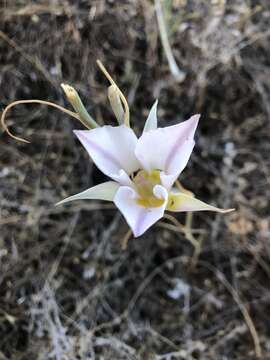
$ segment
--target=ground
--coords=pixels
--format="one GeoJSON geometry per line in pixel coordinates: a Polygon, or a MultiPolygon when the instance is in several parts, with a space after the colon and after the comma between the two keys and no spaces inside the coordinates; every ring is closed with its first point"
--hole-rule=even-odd
{"type": "MultiPolygon", "coordinates": [[[[22,99],[41,99],[54,102],[71,109],[60,87],[63,81],[76,88],[91,115],[101,124],[117,124],[107,102],[107,81],[96,66],[96,59],[101,59],[129,100],[132,126],[139,135],[152,103],[158,98],[160,127],[175,124],[196,113],[202,114],[196,137],[196,146],[188,166],[180,177],[183,185],[194,192],[198,198],[221,207],[236,207],[236,212],[226,215],[207,213],[194,213],[192,224],[194,235],[202,240],[200,256],[195,266],[190,266],[194,248],[188,240],[164,219],[141,237],[130,239],[125,250],[121,247],[128,228],[120,213],[111,204],[92,201],[78,202],[55,208],[55,203],[65,197],[102,182],[105,178],[90,161],[87,154],[74,137],[72,130],[83,127],[75,120],[54,109],[38,105],[20,105],[8,113],[7,122],[14,134],[32,141],[28,144],[19,142],[0,131],[0,198],[1,202],[0,225],[0,359],[147,359],[169,360],[178,359],[227,360],[267,359],[270,352],[270,284],[269,207],[270,159],[269,104],[270,72],[269,21],[270,9],[268,0],[207,1],[203,0],[163,0],[162,13],[166,20],[167,32],[174,59],[184,75],[181,82],[171,73],[160,38],[154,2],[149,0],[2,1],[0,10],[0,101],[2,109],[12,101],[22,99]]],[[[179,223],[185,223],[185,215],[177,214],[179,223]]]]}

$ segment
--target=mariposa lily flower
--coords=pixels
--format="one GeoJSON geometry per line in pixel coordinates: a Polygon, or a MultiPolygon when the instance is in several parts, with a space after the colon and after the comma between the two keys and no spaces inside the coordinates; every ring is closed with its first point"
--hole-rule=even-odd
{"type": "Polygon", "coordinates": [[[187,164],[194,146],[194,135],[199,119],[199,115],[194,115],[188,120],[175,125],[162,128],[157,128],[157,100],[152,108],[146,121],[143,133],[139,139],[132,129],[124,124],[117,126],[104,126],[89,130],[75,130],[74,132],[98,168],[112,180],[93,187],[60,201],[57,205],[75,200],[88,199],[97,199],[113,202],[123,215],[132,230],[135,238],[140,236],[163,216],[165,211],[179,212],[200,211],[213,211],[225,213],[233,209],[225,210],[209,205],[197,199],[186,191],[179,191],[174,185],[179,176],[187,164]]]}

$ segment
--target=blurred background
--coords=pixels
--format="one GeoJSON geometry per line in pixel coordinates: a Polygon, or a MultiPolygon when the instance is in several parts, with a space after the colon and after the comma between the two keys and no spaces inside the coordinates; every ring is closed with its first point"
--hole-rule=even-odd
{"type": "MultiPolygon", "coordinates": [[[[7,123],[15,134],[31,140],[31,144],[19,143],[0,130],[0,359],[167,359],[246,359],[267,358],[270,351],[270,320],[266,315],[270,307],[269,223],[270,143],[269,121],[270,109],[270,33],[269,29],[270,5],[268,0],[155,0],[35,0],[2,0],[0,7],[0,100],[1,110],[12,101],[20,99],[41,99],[54,102],[71,109],[59,85],[64,82],[76,88],[90,114],[101,124],[117,124],[107,100],[107,81],[95,65],[99,57],[129,100],[132,126],[139,135],[154,100],[159,99],[158,115],[160,126],[173,125],[196,113],[202,114],[196,137],[196,146],[188,166],[181,176],[182,183],[202,200],[224,208],[235,207],[237,211],[227,215],[195,213],[192,225],[196,236],[202,240],[202,247],[197,267],[190,269],[193,248],[183,235],[168,228],[161,221],[139,239],[130,238],[126,251],[121,245],[128,228],[124,220],[111,204],[93,201],[75,202],[63,207],[53,207],[57,201],[106,179],[91,162],[86,152],[75,138],[71,130],[81,128],[80,124],[57,110],[39,105],[20,105],[8,114],[7,123]],[[170,64],[164,50],[164,35],[169,40],[170,64]]],[[[185,215],[178,214],[177,219],[184,224],[185,215]]]]}

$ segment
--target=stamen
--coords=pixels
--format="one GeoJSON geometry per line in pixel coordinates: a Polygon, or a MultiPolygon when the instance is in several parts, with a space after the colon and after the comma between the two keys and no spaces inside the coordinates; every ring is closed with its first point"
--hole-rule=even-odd
{"type": "Polygon", "coordinates": [[[137,203],[142,206],[147,208],[152,207],[160,207],[164,202],[164,200],[156,197],[153,192],[154,187],[161,184],[160,177],[160,173],[157,169],[150,172],[152,173],[148,173],[144,170],[140,170],[137,174],[133,180],[136,186],[137,192],[139,194],[139,198],[137,199],[137,203]]]}

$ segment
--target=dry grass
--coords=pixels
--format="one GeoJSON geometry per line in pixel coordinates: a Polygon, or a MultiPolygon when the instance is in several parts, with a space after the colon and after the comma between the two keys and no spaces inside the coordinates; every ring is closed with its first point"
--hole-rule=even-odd
{"type": "Polygon", "coordinates": [[[0,10],[0,100],[3,107],[13,100],[36,98],[67,105],[60,88],[60,82],[69,83],[77,89],[93,118],[101,124],[115,121],[109,109],[105,91],[107,84],[95,65],[96,58],[100,58],[114,76],[130,103],[132,124],[138,132],[142,129],[145,117],[155,98],[159,96],[159,113],[162,126],[176,123],[199,111],[203,114],[197,137],[197,146],[188,167],[181,177],[183,184],[203,200],[225,207],[236,207],[238,211],[227,216],[200,213],[195,215],[194,228],[198,230],[204,240],[197,268],[189,271],[192,248],[184,238],[167,227],[156,226],[139,239],[129,241],[126,251],[122,251],[122,242],[129,228],[110,204],[83,202],[57,208],[52,205],[63,198],[102,181],[104,177],[89,161],[87,154],[75,140],[71,130],[79,125],[56,110],[37,105],[16,107],[9,116],[8,123],[16,134],[32,140],[32,144],[17,143],[1,132],[0,157],[0,263],[0,359],[155,359],[159,360],[188,359],[216,360],[235,359],[256,359],[254,340],[245,312],[249,315],[258,335],[263,359],[267,359],[270,347],[268,311],[270,302],[269,280],[270,274],[269,220],[270,148],[269,119],[270,115],[269,30],[268,22],[270,11],[268,0],[206,1],[167,0],[164,9],[170,44],[175,61],[186,77],[180,84],[171,73],[160,41],[154,3],[150,0],[96,1],[3,1],[0,10]]]}

